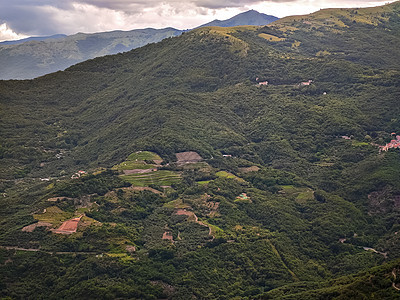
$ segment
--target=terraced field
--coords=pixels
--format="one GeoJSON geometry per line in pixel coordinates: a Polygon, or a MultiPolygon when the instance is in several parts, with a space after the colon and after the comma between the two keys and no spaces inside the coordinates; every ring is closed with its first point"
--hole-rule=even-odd
{"type": "Polygon", "coordinates": [[[125,161],[119,164],[114,166],[112,169],[123,171],[124,170],[145,169],[149,169],[156,168],[158,163],[159,165],[162,161],[162,158],[158,155],[155,153],[147,151],[141,151],[130,154],[128,157],[125,161]],[[154,162],[154,164],[152,163],[150,162],[154,162]]]}
{"type": "Polygon", "coordinates": [[[46,208],[44,212],[43,213],[35,214],[33,215],[35,219],[41,222],[44,222],[53,224],[53,226],[57,227],[61,225],[64,221],[73,217],[74,217],[74,214],[69,212],[65,212],[56,206],[51,206],[47,208],[46,208]]]}
{"type": "Polygon", "coordinates": [[[154,168],[157,166],[153,164],[147,164],[143,161],[132,161],[128,160],[123,162],[121,164],[115,165],[112,169],[119,170],[123,170],[142,169],[149,169],[154,168]]]}
{"type": "Polygon", "coordinates": [[[126,161],[114,166],[113,169],[126,173],[120,177],[129,182],[134,186],[145,187],[152,185],[169,186],[180,181],[181,178],[178,172],[163,170],[157,170],[163,160],[160,156],[155,153],[147,151],[139,151],[129,155],[126,161]]]}
{"type": "Polygon", "coordinates": [[[159,170],[161,171],[150,172],[152,173],[138,174],[122,175],[121,178],[129,182],[135,186],[148,186],[153,184],[163,186],[169,186],[179,182],[181,178],[179,174],[176,172],[165,170],[159,170]]]}
{"type": "Polygon", "coordinates": [[[155,153],[148,151],[138,151],[140,152],[136,152],[129,155],[127,159],[129,161],[134,161],[155,160],[162,160],[162,158],[158,155],[155,153]]]}

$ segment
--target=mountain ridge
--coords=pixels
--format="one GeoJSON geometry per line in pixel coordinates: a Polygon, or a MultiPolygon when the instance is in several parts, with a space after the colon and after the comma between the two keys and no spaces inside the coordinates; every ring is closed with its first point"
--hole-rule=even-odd
{"type": "MultiPolygon", "coordinates": [[[[0,62],[2,65],[0,72],[0,79],[30,79],[50,73],[62,70],[74,64],[100,56],[110,55],[131,50],[145,45],[148,43],[158,42],[163,39],[179,35],[186,31],[169,27],[161,29],[156,29],[150,28],[127,31],[116,30],[108,32],[94,33],[90,34],[80,33],[63,37],[61,36],[40,37],[36,38],[29,38],[18,41],[7,41],[0,44],[0,62]]],[[[219,21],[221,26],[230,22],[234,25],[248,25],[255,22],[251,19],[256,18],[256,24],[265,25],[276,19],[266,15],[253,11],[240,14],[226,21],[219,21]]]]}
{"type": "Polygon", "coordinates": [[[13,40],[0,42],[0,46],[3,45],[12,45],[19,44],[31,41],[41,41],[49,39],[51,39],[64,38],[68,36],[64,34],[57,34],[49,36],[34,37],[30,37],[18,40],[13,40]]]}
{"type": "Polygon", "coordinates": [[[39,41],[30,41],[25,43],[13,45],[5,45],[0,48],[0,61],[3,67],[0,75],[0,79],[21,79],[32,78],[40,76],[66,68],[76,63],[99,56],[108,55],[130,50],[133,48],[140,47],[148,43],[157,42],[163,39],[181,34],[182,31],[170,28],[163,29],[139,29],[125,32],[123,31],[115,31],[103,33],[88,34],[80,33],[62,38],[39,41]]]}

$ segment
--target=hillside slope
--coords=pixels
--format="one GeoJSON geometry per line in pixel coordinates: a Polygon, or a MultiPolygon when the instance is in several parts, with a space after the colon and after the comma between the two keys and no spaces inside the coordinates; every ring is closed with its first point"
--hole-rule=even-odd
{"type": "Polygon", "coordinates": [[[307,53],[312,56],[322,56],[340,59],[363,64],[367,64],[377,68],[399,68],[399,61],[391,59],[400,55],[398,46],[400,42],[398,13],[400,9],[400,3],[397,1],[384,6],[359,9],[324,9],[307,16],[301,16],[287,17],[279,20],[270,27],[272,33],[283,39],[276,46],[287,51],[307,53]]]}
{"type": "MultiPolygon", "coordinates": [[[[389,60],[398,61],[398,49],[382,46],[378,56],[373,47],[366,47],[364,52],[350,54],[332,51],[338,41],[347,41],[347,50],[363,42],[364,34],[372,30],[369,24],[349,21],[341,30],[323,23],[318,30],[303,27],[304,23],[270,25],[265,27],[245,26],[231,28],[211,27],[202,28],[125,53],[93,59],[34,80],[0,82],[1,173],[0,222],[0,267],[1,297],[87,298],[252,299],[315,299],[394,298],[398,296],[400,237],[399,233],[400,157],[396,133],[400,132],[399,82],[400,72],[396,63],[388,64],[389,60]],[[318,52],[309,50],[315,45],[320,47],[318,52]],[[326,49],[331,55],[316,54],[326,49]]],[[[389,45],[400,33],[399,3],[380,7],[371,18],[379,18],[385,10],[385,20],[375,27],[374,40],[381,45],[389,45]]],[[[302,17],[318,24],[319,16],[302,17]]],[[[361,16],[369,11],[358,9],[361,16]]]]}

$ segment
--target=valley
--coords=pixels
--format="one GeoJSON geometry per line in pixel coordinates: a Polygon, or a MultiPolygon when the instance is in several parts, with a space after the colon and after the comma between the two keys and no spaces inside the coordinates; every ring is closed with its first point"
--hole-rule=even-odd
{"type": "Polygon", "coordinates": [[[400,231],[400,153],[392,134],[400,131],[400,72],[398,47],[386,46],[398,43],[400,31],[400,2],[372,9],[347,9],[325,10],[310,15],[285,18],[265,26],[244,26],[229,28],[205,27],[124,53],[92,59],[58,72],[32,80],[0,81],[0,298],[150,299],[395,299],[399,297],[400,231]]]}

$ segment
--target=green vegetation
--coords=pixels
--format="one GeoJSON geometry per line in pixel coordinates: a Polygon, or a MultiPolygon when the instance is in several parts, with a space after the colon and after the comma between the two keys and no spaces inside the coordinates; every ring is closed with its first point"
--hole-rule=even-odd
{"type": "Polygon", "coordinates": [[[155,160],[162,160],[160,156],[154,153],[147,151],[138,151],[140,152],[133,153],[129,155],[127,160],[130,161],[143,161],[150,160],[148,161],[155,160]]]}
{"type": "Polygon", "coordinates": [[[152,169],[157,167],[156,162],[162,162],[162,160],[160,156],[154,153],[147,151],[140,151],[130,154],[127,159],[127,160],[119,164],[112,167],[112,169],[119,170],[123,170],[144,169],[152,169]]]}
{"type": "Polygon", "coordinates": [[[216,173],[216,176],[224,178],[228,178],[233,179],[238,177],[236,176],[231,173],[224,171],[220,171],[216,173]]]}
{"type": "Polygon", "coordinates": [[[313,15],[283,20],[265,27],[203,28],[123,54],[95,59],[32,81],[0,81],[0,124],[1,128],[0,167],[0,246],[9,248],[0,248],[0,297],[23,298],[264,299],[350,299],[365,298],[392,299],[398,296],[400,242],[399,235],[400,158],[398,149],[379,152],[378,145],[385,145],[400,128],[398,46],[400,28],[399,1],[378,9],[322,11],[313,15]],[[69,235],[54,234],[42,226],[28,233],[20,229],[39,220],[57,222],[85,212],[77,232],[69,235]],[[196,150],[205,162],[178,166],[175,153],[196,150]],[[259,37],[262,33],[280,38],[279,42],[259,37]],[[89,173],[76,179],[70,177],[81,169],[89,173]],[[259,87],[256,77],[270,85],[259,87]],[[311,86],[298,85],[312,79],[311,86]]]}
{"type": "Polygon", "coordinates": [[[166,170],[162,170],[156,171],[150,173],[126,175],[120,176],[122,179],[130,183],[135,186],[147,186],[151,185],[168,186],[178,183],[180,180],[180,175],[175,172],[166,170]]]}
{"type": "Polygon", "coordinates": [[[144,163],[146,162],[128,161],[130,160],[123,162],[120,164],[113,166],[112,169],[121,170],[125,170],[142,169],[150,169],[155,168],[155,165],[144,163]]]}
{"type": "Polygon", "coordinates": [[[56,206],[51,206],[46,208],[46,211],[40,214],[37,214],[33,215],[35,219],[43,222],[47,222],[53,224],[53,227],[57,227],[62,224],[61,223],[70,218],[74,217],[73,213],[64,212],[59,208],[56,206]]]}

